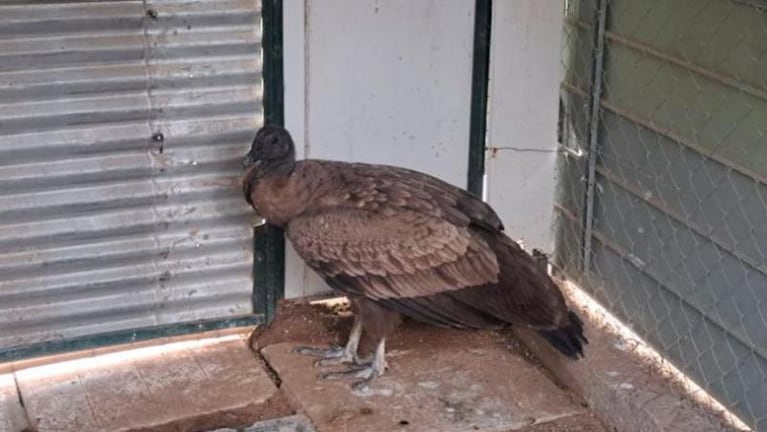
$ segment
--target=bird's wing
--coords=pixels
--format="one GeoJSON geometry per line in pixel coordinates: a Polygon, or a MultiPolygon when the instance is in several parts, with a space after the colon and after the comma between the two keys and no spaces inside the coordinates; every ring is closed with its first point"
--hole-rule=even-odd
{"type": "Polygon", "coordinates": [[[412,317],[437,325],[472,327],[491,327],[514,323],[528,324],[541,328],[556,327],[567,311],[561,294],[556,286],[525,252],[503,234],[503,226],[492,208],[469,193],[425,174],[394,167],[353,164],[327,163],[333,177],[327,183],[326,193],[311,208],[288,224],[287,234],[300,256],[334,288],[350,296],[363,296],[412,317]]]}
{"type": "Polygon", "coordinates": [[[362,296],[374,300],[428,296],[474,286],[497,283],[499,274],[498,262],[495,254],[484,241],[472,235],[468,228],[457,226],[445,220],[426,214],[401,208],[391,212],[375,212],[362,209],[339,208],[334,210],[295,218],[287,225],[287,234],[299,255],[331,285],[349,295],[362,296]]]}
{"type": "Polygon", "coordinates": [[[365,199],[373,201],[380,200],[383,206],[400,206],[442,218],[458,226],[474,225],[491,231],[500,232],[504,230],[502,222],[496,213],[488,204],[469,192],[434,177],[420,172],[398,167],[380,165],[350,164],[344,174],[354,186],[355,192],[365,199]]]}

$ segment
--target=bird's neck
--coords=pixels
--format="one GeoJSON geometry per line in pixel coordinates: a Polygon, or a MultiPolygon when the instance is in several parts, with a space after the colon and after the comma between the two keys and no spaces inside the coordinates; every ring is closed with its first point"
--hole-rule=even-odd
{"type": "Polygon", "coordinates": [[[306,209],[311,197],[311,188],[297,163],[288,173],[280,170],[271,170],[265,173],[252,171],[247,174],[244,181],[244,190],[246,197],[258,214],[271,224],[281,226],[287,224],[290,220],[299,215],[306,209]]]}

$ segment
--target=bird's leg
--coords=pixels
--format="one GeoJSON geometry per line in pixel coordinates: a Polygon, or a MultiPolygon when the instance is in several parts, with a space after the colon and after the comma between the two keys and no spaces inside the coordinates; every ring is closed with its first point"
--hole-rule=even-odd
{"type": "Polygon", "coordinates": [[[361,380],[354,383],[352,386],[355,390],[360,390],[365,389],[372,380],[377,377],[383,375],[387,366],[385,359],[385,339],[381,339],[376,348],[372,361],[366,364],[352,366],[347,370],[336,372],[328,372],[320,374],[319,378],[328,380],[350,378],[361,378],[361,380]]]}
{"type": "Polygon", "coordinates": [[[318,366],[327,366],[353,362],[354,363],[359,363],[357,352],[358,347],[362,331],[362,323],[360,318],[355,315],[353,325],[347,342],[345,347],[336,346],[332,346],[328,348],[319,348],[304,346],[296,348],[296,352],[300,354],[321,358],[314,364],[318,366]]]}

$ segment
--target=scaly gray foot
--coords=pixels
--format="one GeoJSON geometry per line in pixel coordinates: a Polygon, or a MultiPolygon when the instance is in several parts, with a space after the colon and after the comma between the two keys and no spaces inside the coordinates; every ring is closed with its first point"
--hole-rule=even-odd
{"type": "Polygon", "coordinates": [[[383,356],[383,351],[380,349],[380,355],[374,356],[372,361],[361,364],[353,365],[344,370],[339,371],[327,372],[320,374],[319,378],[325,380],[333,380],[353,378],[361,378],[351,385],[353,389],[359,391],[365,390],[374,379],[384,374],[387,366],[383,356]]]}
{"type": "Polygon", "coordinates": [[[320,358],[313,364],[317,367],[323,367],[355,362],[355,356],[348,352],[347,348],[339,346],[333,345],[328,348],[319,348],[306,346],[302,346],[295,349],[295,353],[320,358]]]}
{"type": "Polygon", "coordinates": [[[336,345],[332,345],[328,348],[321,348],[306,346],[301,346],[296,348],[295,352],[299,354],[322,358],[323,359],[337,358],[343,355],[345,351],[344,347],[336,345]]]}
{"type": "Polygon", "coordinates": [[[352,384],[352,388],[355,390],[364,390],[377,376],[381,375],[376,366],[373,362],[361,365],[355,365],[341,371],[325,372],[320,374],[319,378],[323,380],[337,380],[344,379],[357,378],[361,379],[352,384]]]}

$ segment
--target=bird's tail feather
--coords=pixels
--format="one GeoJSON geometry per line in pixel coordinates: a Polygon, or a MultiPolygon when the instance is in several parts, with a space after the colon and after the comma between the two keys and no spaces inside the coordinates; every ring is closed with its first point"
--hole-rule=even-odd
{"type": "Polygon", "coordinates": [[[583,356],[583,344],[589,343],[583,332],[582,320],[571,310],[568,315],[570,323],[566,326],[561,327],[553,330],[538,330],[538,333],[542,336],[554,347],[563,354],[571,358],[576,359],[583,356]]]}

